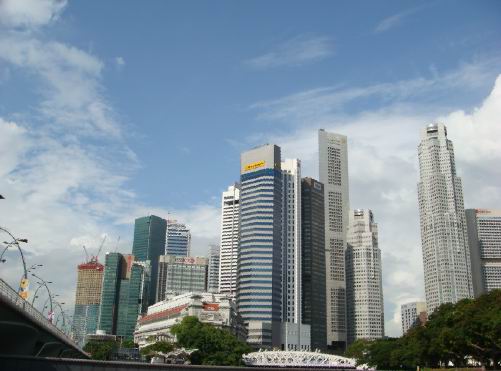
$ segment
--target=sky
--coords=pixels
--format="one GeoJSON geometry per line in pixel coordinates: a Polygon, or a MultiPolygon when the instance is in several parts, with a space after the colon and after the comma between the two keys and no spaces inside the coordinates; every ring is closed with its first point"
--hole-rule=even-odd
{"type": "MultiPolygon", "coordinates": [[[[497,1],[246,1],[128,1],[0,0],[0,195],[0,225],[29,243],[23,246],[29,264],[45,264],[37,270],[72,314],[77,265],[85,260],[82,244],[95,253],[103,236],[108,236],[103,251],[131,252],[134,218],[152,214],[186,223],[192,229],[194,254],[205,255],[210,244],[219,242],[221,192],[239,178],[239,153],[266,142],[281,146],[283,158],[300,158],[303,176],[318,176],[317,130],[321,128],[349,136],[350,207],[372,209],[379,229],[379,245],[382,255],[386,335],[400,336],[400,304],[424,297],[417,197],[417,149],[421,129],[432,121],[444,122],[455,148],[457,170],[463,181],[466,208],[501,208],[501,42],[501,3],[497,1]]],[[[16,287],[23,270],[17,252],[9,250],[0,266],[0,276],[16,287]]]]}

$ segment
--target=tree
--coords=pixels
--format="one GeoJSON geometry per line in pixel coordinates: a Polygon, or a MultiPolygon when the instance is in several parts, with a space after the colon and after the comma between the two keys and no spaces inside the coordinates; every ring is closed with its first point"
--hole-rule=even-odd
{"type": "Polygon", "coordinates": [[[90,353],[92,359],[99,360],[109,360],[112,354],[118,347],[118,343],[115,341],[90,341],[85,344],[83,349],[85,352],[90,353]]]}
{"type": "Polygon", "coordinates": [[[141,355],[146,357],[148,359],[152,358],[153,352],[158,352],[167,353],[175,349],[176,345],[173,343],[168,342],[164,341],[162,341],[143,347],[140,351],[141,355]]]}
{"type": "Polygon", "coordinates": [[[219,329],[209,324],[202,323],[196,317],[190,316],[184,318],[182,322],[171,327],[171,333],[176,336],[178,345],[191,349],[195,348],[199,350],[191,355],[191,364],[216,365],[231,365],[235,366],[243,364],[241,359],[242,354],[250,352],[251,348],[245,343],[239,340],[227,330],[219,329]]]}
{"type": "Polygon", "coordinates": [[[125,340],[121,343],[121,347],[124,348],[137,348],[136,343],[135,345],[134,341],[129,339],[130,340],[125,340]]]}

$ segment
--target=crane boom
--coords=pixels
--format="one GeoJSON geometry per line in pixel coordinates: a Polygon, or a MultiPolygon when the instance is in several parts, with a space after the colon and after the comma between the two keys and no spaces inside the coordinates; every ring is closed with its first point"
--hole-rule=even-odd
{"type": "Polygon", "coordinates": [[[82,245],[83,248],[85,252],[86,256],[86,262],[90,261],[89,260],[89,255],[87,250],[85,246],[86,245],[82,245]]]}
{"type": "Polygon", "coordinates": [[[96,262],[97,260],[99,255],[102,249],[107,238],[107,236],[106,234],[103,238],[103,239],[100,245],[96,255],[95,256],[96,262]]]}

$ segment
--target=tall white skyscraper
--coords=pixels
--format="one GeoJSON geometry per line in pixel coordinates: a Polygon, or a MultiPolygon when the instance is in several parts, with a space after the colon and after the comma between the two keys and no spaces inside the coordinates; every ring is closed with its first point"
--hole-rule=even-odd
{"type": "Polygon", "coordinates": [[[420,143],[418,147],[420,179],[418,186],[418,192],[426,300],[429,313],[433,312],[438,306],[444,303],[454,303],[464,298],[473,298],[473,293],[469,250],[467,242],[466,225],[462,186],[461,180],[456,174],[455,160],[452,142],[448,139],[446,127],[442,124],[431,124],[422,130],[420,143]]]}
{"type": "Polygon", "coordinates": [[[378,244],[378,229],[371,210],[356,209],[350,212],[347,239],[346,262],[347,304],[348,340],[349,344],[358,339],[376,339],[384,337],[384,309],[382,283],[381,253],[378,244]]]}
{"type": "Polygon", "coordinates": [[[234,297],[236,293],[237,265],[239,241],[240,198],[240,188],[239,184],[235,184],[228,187],[228,189],[222,193],[221,211],[222,215],[221,220],[220,259],[219,278],[219,292],[222,294],[227,294],[234,297]]]}
{"type": "Polygon", "coordinates": [[[178,223],[176,220],[167,220],[166,242],[165,253],[166,255],[177,256],[190,256],[191,244],[191,233],[185,224],[178,223]]]}
{"type": "Polygon", "coordinates": [[[302,306],[301,299],[302,295],[301,278],[301,257],[302,253],[301,244],[301,167],[299,159],[287,159],[281,163],[282,177],[282,195],[283,199],[282,206],[282,331],[281,340],[283,349],[290,350],[310,350],[310,325],[301,325],[302,314],[301,310],[302,306]]]}
{"type": "Polygon", "coordinates": [[[209,247],[208,264],[207,291],[211,293],[218,293],[219,289],[219,280],[220,258],[220,249],[218,245],[212,245],[209,247]]]}
{"type": "Polygon", "coordinates": [[[319,133],[319,180],[324,184],[325,208],[326,292],[327,340],[327,345],[334,349],[345,349],[347,337],[346,312],[345,252],[346,246],[346,233],[348,221],[349,203],[348,168],[347,136],[327,132],[320,128],[319,133]]]}

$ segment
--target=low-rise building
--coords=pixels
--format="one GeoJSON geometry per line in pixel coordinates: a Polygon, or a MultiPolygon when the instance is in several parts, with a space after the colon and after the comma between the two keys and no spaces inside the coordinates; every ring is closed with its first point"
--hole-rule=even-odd
{"type": "Polygon", "coordinates": [[[247,338],[247,332],[241,317],[237,312],[235,303],[229,296],[220,294],[190,292],[170,298],[171,299],[159,302],[149,307],[146,315],[142,316],[139,320],[134,335],[134,341],[141,348],[149,344],[159,341],[174,341],[174,337],[170,332],[171,327],[176,324],[181,322],[184,317],[189,316],[194,316],[204,323],[208,323],[216,327],[226,329],[243,341],[247,338]]]}

